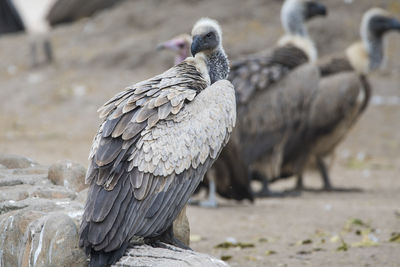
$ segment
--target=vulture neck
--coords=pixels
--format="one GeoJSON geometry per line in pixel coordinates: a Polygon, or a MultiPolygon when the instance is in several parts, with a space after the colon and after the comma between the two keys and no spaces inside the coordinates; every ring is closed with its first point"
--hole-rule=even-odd
{"type": "Polygon", "coordinates": [[[313,42],[310,38],[307,31],[302,14],[298,12],[294,12],[284,7],[281,12],[281,22],[285,31],[285,35],[278,41],[278,46],[293,45],[306,53],[310,62],[313,62],[317,60],[318,55],[317,51],[313,42]]]}
{"type": "Polygon", "coordinates": [[[206,54],[205,54],[203,58],[207,67],[208,72],[210,79],[211,84],[215,83],[216,81],[226,79],[228,75],[229,71],[229,62],[227,57],[222,47],[220,47],[206,54]]]}
{"type": "Polygon", "coordinates": [[[363,37],[363,42],[368,54],[369,58],[369,70],[373,71],[379,68],[383,60],[384,55],[383,54],[383,48],[384,46],[383,41],[381,37],[375,36],[371,34],[364,38],[363,37]]]}
{"type": "Polygon", "coordinates": [[[294,35],[304,37],[308,37],[308,33],[306,28],[304,24],[303,14],[296,9],[292,10],[287,8],[283,8],[281,12],[281,22],[286,33],[286,34],[290,35],[294,35]]]}
{"type": "Polygon", "coordinates": [[[383,48],[384,46],[382,38],[373,37],[367,36],[369,37],[365,39],[363,35],[363,42],[358,42],[352,45],[346,50],[346,54],[352,66],[358,73],[366,75],[370,72],[379,68],[382,62],[384,57],[383,52],[383,48]]]}

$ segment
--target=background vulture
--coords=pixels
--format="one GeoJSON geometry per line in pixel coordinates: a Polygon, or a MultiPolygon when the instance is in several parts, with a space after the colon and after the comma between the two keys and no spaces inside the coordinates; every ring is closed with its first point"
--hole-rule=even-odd
{"type": "Polygon", "coordinates": [[[253,170],[253,177],[261,179],[264,186],[257,196],[267,196],[271,195],[268,189],[268,179],[280,177],[285,148],[290,140],[298,140],[302,138],[302,133],[309,110],[310,101],[316,89],[319,76],[315,68],[311,66],[304,67],[300,70],[294,71],[298,66],[317,59],[317,51],[307,32],[305,25],[306,21],[318,15],[326,15],[326,8],[322,5],[313,1],[286,0],[283,5],[281,11],[281,21],[286,33],[279,41],[277,47],[238,60],[232,63],[231,71],[228,78],[235,87],[237,104],[238,122],[230,142],[239,147],[243,161],[253,170]]]}
{"type": "MultiPolygon", "coordinates": [[[[400,31],[400,22],[393,17],[387,12],[381,9],[373,8],[364,13],[360,29],[361,37],[361,41],[353,44],[346,50],[344,55],[329,57],[319,63],[320,72],[322,77],[316,96],[311,107],[310,118],[308,124],[308,129],[307,138],[311,144],[310,152],[315,159],[322,175],[324,187],[327,191],[332,189],[324,159],[324,158],[332,153],[336,147],[346,136],[352,127],[357,121],[363,113],[368,105],[371,94],[371,87],[366,75],[380,67],[384,57],[384,47],[383,40],[384,34],[391,30],[396,30],[400,31]]],[[[302,176],[299,174],[297,186],[302,188],[302,176]]]]}

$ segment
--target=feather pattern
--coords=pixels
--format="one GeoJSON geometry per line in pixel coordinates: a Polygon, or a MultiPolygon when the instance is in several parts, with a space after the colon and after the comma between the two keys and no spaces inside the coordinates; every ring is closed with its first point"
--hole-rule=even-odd
{"type": "Polygon", "coordinates": [[[80,231],[81,235],[80,244],[88,250],[110,252],[118,249],[133,236],[152,237],[159,235],[168,228],[181,210],[228,139],[236,120],[236,106],[234,88],[228,80],[221,80],[211,85],[199,70],[194,59],[189,59],[160,75],[127,88],[125,92],[119,94],[109,101],[99,110],[104,120],[94,140],[90,154],[90,166],[85,180],[91,184],[80,231]]]}
{"type": "Polygon", "coordinates": [[[305,52],[293,45],[289,44],[269,51],[264,51],[233,62],[228,79],[233,83],[236,93],[236,97],[238,104],[246,104],[256,95],[258,90],[266,90],[272,84],[282,79],[284,75],[285,75],[293,69],[309,60],[305,52]]]}

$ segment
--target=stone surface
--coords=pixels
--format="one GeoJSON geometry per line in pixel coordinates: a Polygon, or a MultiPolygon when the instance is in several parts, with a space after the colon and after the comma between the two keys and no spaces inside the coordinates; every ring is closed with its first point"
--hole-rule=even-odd
{"type": "MultiPolygon", "coordinates": [[[[84,185],[85,167],[70,161],[59,161],[48,168],[34,163],[27,158],[13,155],[0,155],[0,163],[5,166],[0,169],[0,266],[50,266],[54,267],[63,266],[87,266],[88,260],[83,251],[78,246],[79,235],[78,231],[88,191],[88,186],[84,185]]],[[[223,262],[209,256],[191,251],[186,251],[166,245],[165,248],[155,248],[147,246],[137,246],[129,250],[116,266],[228,266],[223,262]]],[[[177,238],[189,246],[190,230],[185,207],[174,223],[174,232],[177,238]]]]}
{"type": "Polygon", "coordinates": [[[117,267],[140,266],[165,267],[205,267],[203,266],[212,267],[225,267],[229,265],[223,261],[214,258],[208,255],[192,251],[193,250],[185,250],[164,244],[164,248],[156,248],[146,245],[136,246],[128,250],[125,256],[118,261],[119,262],[111,266],[117,267]]]}
{"type": "Polygon", "coordinates": [[[190,244],[190,230],[189,223],[188,219],[186,215],[186,205],[179,214],[173,224],[173,229],[175,237],[180,240],[186,245],[189,246],[190,244]]]}
{"type": "Polygon", "coordinates": [[[38,164],[34,162],[34,161],[26,157],[22,156],[15,155],[11,154],[0,154],[0,164],[4,166],[9,169],[24,168],[32,167],[38,164]]]}
{"type": "Polygon", "coordinates": [[[2,217],[0,221],[0,247],[3,248],[0,253],[0,259],[4,266],[52,266],[56,267],[69,266],[87,266],[87,260],[85,254],[78,246],[78,240],[79,238],[77,225],[69,216],[61,213],[46,213],[39,211],[21,210],[2,217]]]}
{"type": "Polygon", "coordinates": [[[48,177],[53,183],[57,185],[61,185],[69,189],[79,192],[84,189],[88,187],[85,183],[85,179],[86,169],[81,165],[77,163],[68,160],[64,160],[56,163],[50,166],[48,173],[48,177]]]}

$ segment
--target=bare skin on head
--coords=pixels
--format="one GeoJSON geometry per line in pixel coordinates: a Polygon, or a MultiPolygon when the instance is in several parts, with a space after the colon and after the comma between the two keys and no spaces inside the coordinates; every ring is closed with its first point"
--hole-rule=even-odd
{"type": "Polygon", "coordinates": [[[157,47],[158,50],[162,50],[167,49],[175,52],[176,54],[174,62],[174,65],[181,63],[184,60],[191,55],[190,48],[191,50],[191,36],[188,34],[181,34],[165,42],[159,44],[157,47]]]}

